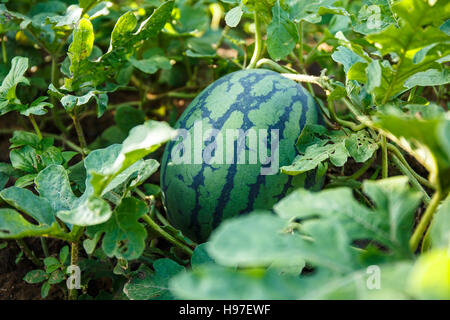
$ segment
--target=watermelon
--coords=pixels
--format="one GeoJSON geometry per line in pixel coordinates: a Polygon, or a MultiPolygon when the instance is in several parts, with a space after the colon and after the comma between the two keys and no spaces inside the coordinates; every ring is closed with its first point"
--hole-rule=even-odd
{"type": "Polygon", "coordinates": [[[201,92],[186,109],[174,127],[179,130],[180,135],[166,145],[161,164],[161,187],[164,205],[171,223],[189,237],[198,242],[204,242],[211,232],[223,220],[259,209],[271,209],[274,204],[295,188],[302,187],[313,189],[319,189],[323,179],[317,177],[315,172],[294,176],[290,176],[280,173],[279,167],[291,164],[297,153],[295,144],[305,124],[314,124],[322,122],[321,114],[313,98],[301,85],[272,71],[260,69],[233,72],[217,80],[201,92]]]}

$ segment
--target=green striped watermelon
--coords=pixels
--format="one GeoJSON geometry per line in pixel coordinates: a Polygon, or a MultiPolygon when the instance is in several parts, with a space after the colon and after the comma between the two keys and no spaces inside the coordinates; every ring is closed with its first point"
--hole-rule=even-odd
{"type": "Polygon", "coordinates": [[[263,174],[261,169],[269,167],[266,157],[258,155],[259,150],[268,150],[265,154],[275,162],[274,157],[278,153],[279,167],[290,164],[296,155],[296,141],[305,124],[321,123],[321,116],[312,96],[300,85],[272,71],[266,70],[243,70],[226,75],[213,83],[205,89],[195,98],[182,115],[174,127],[184,132],[179,138],[168,143],[163,156],[161,168],[161,184],[164,205],[171,223],[192,239],[200,242],[205,241],[211,232],[222,220],[258,209],[269,209],[292,189],[302,187],[313,189],[320,188],[322,182],[313,171],[308,174],[293,176],[282,174],[277,170],[272,174],[263,174]],[[240,157],[241,163],[237,162],[239,146],[243,146],[238,138],[234,139],[226,133],[238,131],[226,129],[241,129],[243,133],[256,132],[258,136],[257,143],[250,138],[251,134],[245,137],[245,158],[240,157]],[[203,137],[196,132],[201,126],[203,137]],[[199,160],[199,147],[203,157],[199,160]],[[255,164],[254,155],[258,153],[255,164]],[[215,133],[207,129],[216,129],[215,133]]]}

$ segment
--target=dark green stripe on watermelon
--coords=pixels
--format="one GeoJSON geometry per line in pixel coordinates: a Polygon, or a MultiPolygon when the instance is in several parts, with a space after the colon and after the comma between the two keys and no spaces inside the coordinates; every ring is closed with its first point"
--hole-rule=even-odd
{"type": "MultiPolygon", "coordinates": [[[[163,157],[161,168],[161,183],[164,204],[168,213],[169,220],[186,235],[197,241],[204,241],[215,227],[224,219],[249,212],[255,209],[269,209],[280,199],[293,189],[299,187],[316,188],[321,182],[317,181],[315,173],[295,176],[288,176],[280,173],[273,175],[261,175],[259,159],[257,164],[248,164],[248,154],[245,164],[214,164],[174,164],[170,158],[172,150],[179,142],[172,141],[167,144],[163,157]]],[[[225,129],[241,129],[245,131],[249,129],[266,129],[270,138],[270,129],[279,129],[279,167],[290,164],[296,155],[295,143],[305,124],[322,122],[321,116],[312,96],[300,85],[274,72],[267,70],[244,70],[232,73],[214,82],[199,94],[188,107],[178,121],[175,127],[187,129],[193,137],[194,121],[202,121],[204,133],[209,127],[220,130],[225,138],[225,129]]],[[[193,159],[193,143],[191,143],[191,159],[193,159]]],[[[234,142],[235,160],[237,142],[234,142]]],[[[224,159],[226,151],[224,140],[224,159]]],[[[212,143],[208,140],[204,146],[212,143]]]]}

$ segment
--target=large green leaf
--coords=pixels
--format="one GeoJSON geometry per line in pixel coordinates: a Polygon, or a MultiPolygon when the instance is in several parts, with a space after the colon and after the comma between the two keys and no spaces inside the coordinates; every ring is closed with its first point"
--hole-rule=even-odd
{"type": "Polygon", "coordinates": [[[0,193],[0,197],[6,202],[20,211],[27,214],[36,220],[39,224],[50,225],[55,221],[55,212],[48,201],[44,198],[37,196],[30,191],[26,189],[15,187],[14,186],[3,190],[0,193]]]}
{"type": "Polygon", "coordinates": [[[77,28],[74,30],[73,37],[73,41],[69,47],[68,54],[71,63],[69,69],[73,78],[66,80],[66,88],[71,89],[73,83],[77,82],[79,75],[83,73],[83,69],[87,67],[86,62],[91,53],[93,48],[94,38],[94,33],[92,24],[89,19],[84,18],[79,21],[77,28]]]}
{"type": "Polygon", "coordinates": [[[174,277],[170,282],[170,288],[176,297],[183,299],[214,299],[227,300],[231,299],[260,300],[297,299],[300,295],[301,289],[300,278],[291,276],[281,276],[274,270],[253,269],[238,271],[233,269],[215,265],[207,265],[198,268],[188,273],[182,273],[174,277]]]}
{"type": "Polygon", "coordinates": [[[392,4],[392,10],[400,18],[399,27],[393,24],[380,32],[368,35],[367,40],[375,45],[380,51],[382,55],[392,54],[398,62],[391,66],[386,60],[378,64],[378,68],[366,71],[367,79],[379,78],[379,81],[371,86],[368,91],[375,94],[376,101],[385,102],[406,89],[405,82],[416,74],[431,68],[442,68],[437,61],[449,55],[448,36],[433,24],[442,19],[447,19],[450,15],[450,4],[446,1],[403,0],[392,4]],[[418,61],[415,56],[420,50],[432,46],[432,49],[422,56],[422,60],[418,61]]]}
{"type": "Polygon", "coordinates": [[[450,249],[450,196],[448,196],[442,203],[436,213],[430,228],[431,244],[433,249],[436,248],[445,248],[450,249]]]}
{"type": "Polygon", "coordinates": [[[340,221],[351,240],[373,239],[390,248],[394,254],[409,257],[411,253],[409,249],[409,236],[414,223],[414,214],[421,198],[420,193],[410,190],[407,177],[392,177],[392,178],[375,181],[364,181],[363,190],[371,199],[376,207],[372,210],[362,205],[353,198],[352,190],[348,188],[339,188],[313,193],[303,189],[298,189],[276,204],[274,209],[282,218],[311,218],[317,215],[324,218],[340,221]]]}
{"type": "Polygon", "coordinates": [[[74,225],[80,226],[84,226],[95,225],[103,223],[110,218],[112,213],[109,204],[104,200],[97,196],[93,195],[89,197],[84,198],[82,202],[78,201],[76,206],[75,204],[71,210],[61,210],[57,212],[58,218],[67,223],[74,225]]]}
{"type": "Polygon", "coordinates": [[[304,256],[298,246],[299,241],[302,241],[297,234],[292,234],[292,232],[288,227],[288,222],[273,215],[265,213],[252,212],[254,213],[240,219],[225,221],[215,233],[210,238],[206,248],[211,257],[219,263],[226,266],[236,266],[249,267],[268,266],[272,264],[283,265],[283,266],[301,263],[304,256]],[[269,237],[261,237],[261,234],[272,235],[269,237]]]}
{"type": "Polygon", "coordinates": [[[175,136],[175,131],[167,123],[149,120],[144,124],[136,127],[131,130],[129,135],[122,145],[120,152],[112,165],[101,172],[97,172],[91,171],[92,178],[90,182],[94,189],[94,194],[102,194],[109,184],[116,177],[130,167],[136,162],[155,150],[163,143],[169,140],[175,136]]]}
{"type": "Polygon", "coordinates": [[[281,7],[279,2],[277,1],[275,5],[273,6],[272,11],[273,18],[267,28],[267,48],[270,56],[275,60],[283,59],[290,53],[295,46],[298,41],[298,34],[296,26],[289,18],[288,13],[281,7]]]}
{"type": "Polygon", "coordinates": [[[170,282],[170,287],[176,297],[183,299],[221,299],[245,300],[262,299],[287,299],[291,300],[344,299],[408,299],[412,297],[408,287],[408,282],[412,267],[411,263],[399,263],[385,264],[378,267],[380,287],[376,288],[369,288],[371,269],[359,269],[345,275],[335,276],[323,271],[316,272],[312,275],[307,275],[299,277],[280,275],[273,270],[253,269],[236,270],[215,265],[206,265],[188,273],[183,273],[173,278],[170,282]]]}
{"type": "Polygon", "coordinates": [[[52,233],[58,231],[58,227],[56,221],[52,226],[44,225],[35,225],[26,220],[21,214],[14,210],[10,209],[0,209],[0,238],[13,239],[18,239],[26,237],[39,236],[44,236],[52,233]]]}
{"type": "Polygon", "coordinates": [[[66,171],[62,165],[51,165],[41,171],[35,179],[36,189],[39,192],[40,196],[48,200],[55,213],[62,210],[70,210],[78,205],[78,198],[74,195],[70,186],[70,182],[66,171]]]}
{"type": "MultiPolygon", "coordinates": [[[[88,228],[87,234],[96,241],[104,234],[102,245],[103,250],[108,256],[131,260],[136,259],[140,257],[145,247],[145,241],[147,234],[145,227],[137,221],[147,213],[148,209],[145,203],[134,198],[124,198],[116,208],[112,214],[112,218],[101,224],[95,223],[90,223],[96,225],[88,228]]],[[[88,245],[95,245],[95,243],[89,243],[88,245]]]]}
{"type": "Polygon", "coordinates": [[[123,290],[130,300],[170,300],[174,298],[169,289],[169,280],[176,275],[184,273],[184,267],[169,259],[166,258],[157,260],[153,263],[154,273],[147,267],[143,266],[135,272],[134,276],[126,283],[123,290]]]}
{"type": "Polygon", "coordinates": [[[289,227],[289,222],[269,213],[254,213],[245,217],[233,219],[223,223],[212,235],[207,246],[207,251],[217,263],[227,266],[242,266],[253,267],[274,265],[280,267],[288,267],[299,264],[304,260],[328,268],[334,272],[342,273],[353,270],[357,264],[352,253],[349,249],[350,242],[339,221],[324,221],[320,223],[310,222],[301,229],[313,238],[314,242],[305,239],[289,227]],[[262,233],[271,236],[261,237],[262,233]]]}

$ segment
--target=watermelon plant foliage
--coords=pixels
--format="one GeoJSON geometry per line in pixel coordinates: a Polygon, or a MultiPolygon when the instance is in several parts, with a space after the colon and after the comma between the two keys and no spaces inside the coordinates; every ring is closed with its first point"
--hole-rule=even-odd
{"type": "Polygon", "coordinates": [[[41,284],[41,296],[76,299],[450,299],[450,115],[449,110],[450,2],[443,0],[220,0],[198,1],[179,0],[113,1],[91,0],[5,1],[0,4],[0,240],[0,250],[17,246],[16,264],[26,258],[36,265],[22,279],[29,284],[41,284]],[[280,163],[274,175],[260,176],[261,163],[251,168],[228,163],[174,165],[169,158],[182,128],[192,131],[197,120],[209,129],[217,126],[223,129],[281,128],[280,163]],[[66,287],[74,266],[82,269],[79,287],[66,287]],[[111,285],[95,295],[89,288],[109,277],[111,285]],[[40,238],[38,250],[29,237],[40,238]]]}

